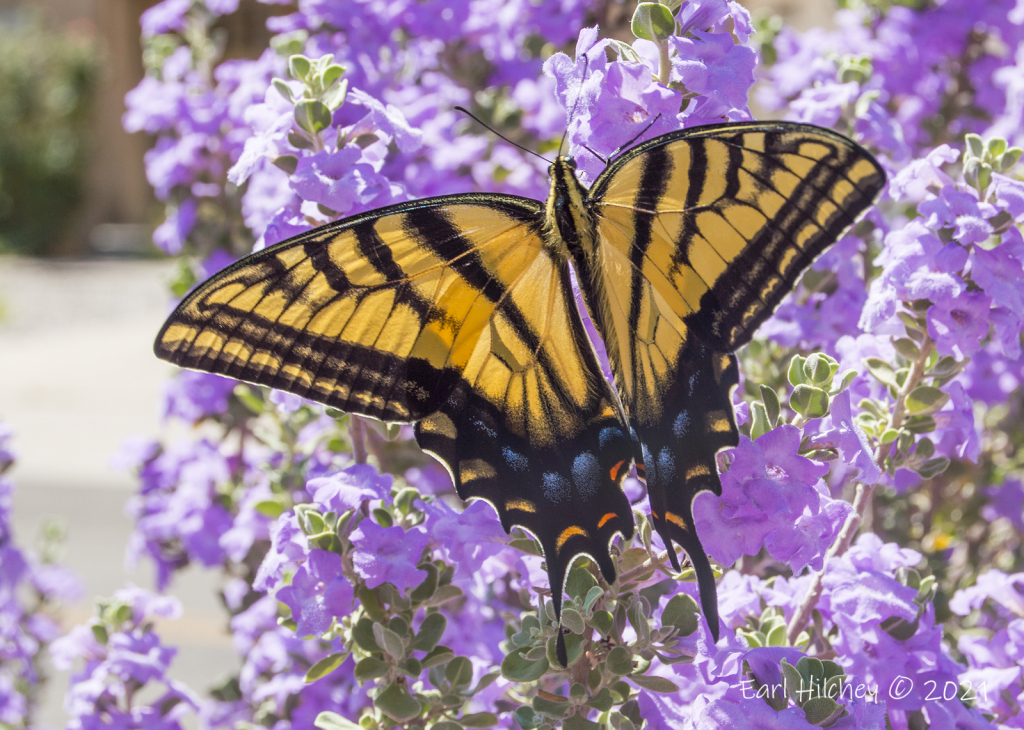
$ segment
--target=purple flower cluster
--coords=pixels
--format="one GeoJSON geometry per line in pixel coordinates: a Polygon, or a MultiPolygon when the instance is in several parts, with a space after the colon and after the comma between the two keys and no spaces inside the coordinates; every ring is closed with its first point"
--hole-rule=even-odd
{"type": "Polygon", "coordinates": [[[164,645],[152,627],[154,618],[175,619],[181,615],[181,605],[175,598],[158,596],[138,588],[130,587],[115,592],[112,603],[100,605],[98,617],[88,626],[79,626],[52,644],[50,652],[57,669],[70,670],[81,660],[81,668],[73,673],[64,708],[70,717],[68,728],[79,729],[104,727],[180,729],[185,718],[197,712],[200,700],[187,686],[166,676],[177,650],[164,645]],[[143,690],[159,693],[153,702],[139,702],[134,696],[143,690]]]}
{"type": "MultiPolygon", "coordinates": [[[[543,165],[456,114],[459,103],[524,146],[553,151],[563,133],[584,181],[596,179],[607,157],[628,144],[688,126],[749,119],[748,94],[760,75],[762,104],[794,119],[835,127],[871,149],[891,175],[883,203],[820,259],[763,330],[750,352],[829,353],[824,381],[745,359],[745,394],[771,384],[773,396],[736,405],[748,438],[720,457],[723,493],[697,499],[695,526],[711,557],[726,567],[718,586],[723,635],[716,646],[704,621],[693,631],[678,608],[697,596],[693,583],[665,580],[663,547],[643,520],[633,544],[617,543],[621,582],[610,592],[591,590],[586,568],[571,574],[564,626],[597,660],[568,701],[577,715],[618,728],[806,728],[822,726],[822,704],[756,695],[810,662],[844,673],[850,692],[827,725],[838,729],[991,728],[982,711],[1011,728],[1021,706],[1020,577],[989,571],[954,597],[947,627],[937,624],[933,601],[941,554],[910,549],[972,532],[954,513],[1022,525],[1020,478],[1002,479],[1005,459],[975,409],[1006,402],[1019,415],[1020,337],[1024,316],[1024,185],[1014,177],[1015,152],[995,136],[1021,134],[1024,19],[1010,0],[953,0],[917,9],[875,1],[836,14],[836,32],[768,32],[732,0],[691,0],[662,11],[628,44],[583,20],[607,15],[602,0],[336,2],[309,0],[269,22],[274,45],[257,60],[218,62],[211,28],[238,0],[163,0],[142,17],[149,75],[127,98],[126,128],[157,135],[146,171],[169,212],[155,239],[164,251],[201,256],[177,284],[176,295],[253,245],[268,245],[324,222],[410,198],[475,189],[544,196],[543,165]],[[848,501],[856,483],[912,505],[931,499],[929,542],[881,514],[852,547],[839,536],[845,523],[862,517],[848,501]],[[951,463],[976,490],[947,510],[935,495],[954,492],[942,471],[951,463]],[[818,388],[827,406],[813,412],[797,404],[797,383],[818,388]],[[963,698],[964,681],[999,688],[984,698],[963,698]],[[788,630],[810,599],[814,618],[788,630]]],[[[457,505],[445,472],[409,448],[410,428],[394,432],[363,420],[337,421],[299,397],[249,390],[217,376],[183,373],[167,388],[162,414],[201,428],[175,444],[135,443],[121,457],[141,482],[128,510],[137,523],[129,553],[156,561],[160,590],[189,562],[226,572],[223,596],[241,665],[233,689],[204,702],[164,679],[172,655],[144,622],[169,606],[135,591],[117,595],[90,628],[79,627],[56,649],[63,662],[86,658],[68,698],[77,725],[173,726],[194,712],[205,726],[311,727],[322,710],[388,727],[424,713],[461,722],[461,713],[494,713],[503,727],[555,724],[560,706],[535,690],[564,692],[552,660],[555,642],[546,572],[528,536],[509,541],[488,504],[457,505]],[[130,699],[144,685],[163,686],[167,702],[138,707],[130,699]]],[[[943,584],[948,593],[974,582],[969,566],[943,584]]],[[[631,477],[624,488],[642,514],[642,484],[631,477]]]]}
{"type": "Polygon", "coordinates": [[[976,585],[955,593],[950,602],[950,609],[957,615],[974,618],[974,626],[960,636],[957,647],[966,659],[969,667],[960,677],[960,681],[971,687],[977,697],[976,706],[982,711],[993,715],[1001,728],[1024,728],[1024,573],[1009,575],[994,568],[978,577],[976,585]]]}
{"type": "Polygon", "coordinates": [[[80,597],[82,587],[78,578],[60,564],[41,561],[37,556],[17,546],[11,528],[11,512],[14,484],[4,473],[14,462],[16,455],[13,445],[13,428],[0,421],[0,725],[12,728],[30,728],[37,695],[43,678],[40,660],[48,645],[60,636],[60,628],[50,611],[58,602],[74,600],[80,597]]]}

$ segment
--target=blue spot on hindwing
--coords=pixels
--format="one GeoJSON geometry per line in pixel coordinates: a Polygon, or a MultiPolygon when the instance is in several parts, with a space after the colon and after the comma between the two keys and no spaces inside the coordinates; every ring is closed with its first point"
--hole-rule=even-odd
{"type": "Polygon", "coordinates": [[[484,433],[492,439],[497,438],[497,434],[496,431],[479,419],[474,419],[471,423],[477,430],[484,433]]]}
{"type": "Polygon", "coordinates": [[[546,472],[542,478],[542,489],[546,498],[554,504],[558,504],[569,499],[571,492],[571,486],[568,480],[559,474],[551,472],[546,472]]]}
{"type": "Polygon", "coordinates": [[[668,447],[663,447],[660,451],[658,457],[658,465],[657,472],[663,483],[667,485],[675,480],[676,474],[675,460],[674,456],[668,447]]]}
{"type": "Polygon", "coordinates": [[[624,438],[624,435],[620,429],[616,427],[606,427],[599,432],[599,445],[602,450],[608,449],[612,444],[624,438]]]}
{"type": "Polygon", "coordinates": [[[576,457],[572,469],[572,477],[577,490],[585,497],[595,496],[600,486],[601,480],[601,470],[599,462],[596,456],[588,451],[576,457]]]}
{"type": "Polygon", "coordinates": [[[505,460],[511,468],[517,471],[525,471],[528,465],[528,461],[526,457],[514,451],[506,445],[502,450],[505,460]]]}
{"type": "Polygon", "coordinates": [[[673,424],[673,433],[677,439],[681,439],[685,437],[689,429],[691,419],[687,410],[685,409],[679,413],[673,424]]]}

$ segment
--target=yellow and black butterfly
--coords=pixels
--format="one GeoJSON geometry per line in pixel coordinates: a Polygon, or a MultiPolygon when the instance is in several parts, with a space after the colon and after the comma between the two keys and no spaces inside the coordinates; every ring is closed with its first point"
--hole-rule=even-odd
{"type": "MultiPolygon", "coordinates": [[[[551,188],[546,203],[506,194],[447,195],[385,207],[312,230],[242,259],[197,287],[167,320],[154,345],[157,356],[179,365],[284,390],[340,409],[389,422],[414,423],[417,442],[446,466],[462,499],[484,498],[494,506],[506,531],[517,524],[536,536],[544,550],[557,617],[567,568],[578,555],[590,555],[610,584],[616,579],[608,544],[616,533],[632,537],[633,513],[620,485],[633,464],[646,480],[654,526],[665,541],[672,565],[680,570],[673,542],[684,548],[696,572],[703,611],[717,641],[718,621],[713,572],[693,526],[691,501],[702,489],[721,494],[715,453],[739,443],[730,394],[739,377],[734,351],[749,341],[806,269],[872,202],[884,183],[884,173],[872,156],[852,141],[827,129],[782,122],[707,125],[664,135],[630,149],[612,162],[588,191],[577,181],[573,159],[559,156],[550,167],[551,188]],[[572,262],[590,315],[604,340],[619,393],[604,378],[571,291],[569,266],[572,262]]],[[[559,635],[559,659],[565,664],[565,646],[559,635]]]]}

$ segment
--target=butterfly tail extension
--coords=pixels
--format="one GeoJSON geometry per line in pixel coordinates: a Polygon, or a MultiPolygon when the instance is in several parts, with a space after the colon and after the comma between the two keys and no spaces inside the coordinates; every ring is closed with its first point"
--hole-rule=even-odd
{"type": "Polygon", "coordinates": [[[716,456],[719,450],[737,445],[739,437],[732,409],[731,392],[740,377],[735,356],[714,351],[691,338],[679,363],[679,375],[665,394],[666,407],[659,422],[635,424],[641,446],[654,527],[665,542],[670,560],[677,571],[681,569],[673,544],[679,544],[685,551],[696,574],[703,612],[716,640],[718,636],[718,619],[715,582],[708,557],[696,532],[692,510],[693,499],[704,490],[720,496],[722,489],[717,469],[716,456]]]}
{"type": "MultiPolygon", "coordinates": [[[[527,434],[517,434],[505,425],[498,410],[469,387],[456,388],[442,410],[419,422],[414,430],[418,444],[439,459],[450,472],[457,491],[462,499],[485,499],[495,508],[506,532],[519,525],[539,540],[547,567],[556,619],[560,622],[564,587],[568,570],[576,558],[586,555],[594,560],[608,584],[616,580],[615,564],[610,553],[610,542],[617,532],[630,539],[634,530],[631,507],[620,486],[633,461],[630,440],[616,413],[603,407],[578,431],[552,443],[537,443],[527,434]]],[[[564,639],[559,635],[559,661],[567,661],[564,639]]]]}

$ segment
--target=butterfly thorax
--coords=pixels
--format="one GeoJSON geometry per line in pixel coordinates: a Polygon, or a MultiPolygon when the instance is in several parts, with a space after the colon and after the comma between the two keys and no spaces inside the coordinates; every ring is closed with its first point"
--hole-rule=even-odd
{"type": "Polygon", "coordinates": [[[568,253],[578,260],[584,250],[592,250],[595,226],[592,216],[585,203],[588,192],[580,183],[575,175],[576,164],[572,157],[558,156],[549,168],[551,186],[546,205],[545,227],[549,244],[563,250],[558,252],[564,257],[568,253]]]}

